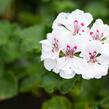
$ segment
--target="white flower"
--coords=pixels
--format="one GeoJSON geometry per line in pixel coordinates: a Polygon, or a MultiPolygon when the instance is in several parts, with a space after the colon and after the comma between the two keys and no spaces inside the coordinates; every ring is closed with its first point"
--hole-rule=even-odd
{"type": "Polygon", "coordinates": [[[50,71],[51,70],[56,66],[56,60],[59,56],[60,47],[59,44],[59,40],[58,40],[56,36],[55,38],[55,35],[52,31],[52,33],[47,34],[47,39],[45,40],[40,41],[40,42],[42,45],[42,51],[41,60],[43,61],[44,59],[44,65],[46,69],[50,71]]]}
{"type": "Polygon", "coordinates": [[[109,56],[109,44],[107,43],[102,45],[101,53],[106,56],[109,56]]]}
{"type": "MultiPolygon", "coordinates": [[[[100,52],[102,45],[99,41],[92,41],[88,43],[89,44],[85,46],[87,47],[81,52],[80,56],[81,56],[83,60],[82,59],[82,64],[80,61],[79,68],[80,69],[76,69],[76,71],[79,75],[80,73],[84,79],[89,79],[98,78],[96,79],[103,77],[101,76],[105,76],[108,72],[108,67],[105,61],[106,61],[105,58],[106,60],[105,55],[104,57],[101,53],[100,55],[100,52]]],[[[109,62],[109,58],[107,58],[108,60],[109,62]]]]}
{"type": "Polygon", "coordinates": [[[97,19],[93,25],[89,32],[91,33],[89,33],[91,37],[89,38],[92,38],[94,40],[98,40],[102,42],[103,42],[109,38],[109,26],[103,23],[104,22],[100,19],[97,19]]]}
{"type": "Polygon", "coordinates": [[[59,14],[53,24],[53,29],[56,28],[58,27],[56,26],[62,26],[66,28],[67,29],[72,32],[73,35],[81,34],[88,30],[87,26],[91,23],[93,19],[91,14],[89,13],[85,13],[82,11],[78,9],[76,10],[71,13],[63,13],[59,14]]]}
{"type": "Polygon", "coordinates": [[[44,63],[45,68],[49,71],[53,70],[52,71],[60,75],[62,78],[69,79],[73,78],[76,74],[80,75],[81,74],[84,79],[91,79],[95,78],[99,79],[103,76],[107,75],[108,71],[109,63],[109,51],[108,53],[109,47],[109,26],[103,23],[102,19],[97,19],[90,30],[89,27],[88,27],[92,21],[93,19],[91,14],[90,13],[86,13],[78,9],[70,13],[63,13],[63,12],[59,14],[54,22],[52,27],[53,29],[51,33],[47,34],[47,39],[43,40],[40,42],[42,45],[42,49],[41,60],[45,62],[44,63]]]}
{"type": "Polygon", "coordinates": [[[40,41],[40,42],[42,45],[42,53],[41,58],[42,62],[44,59],[44,65],[46,69],[50,71],[51,70],[55,68],[57,60],[59,57],[59,53],[61,49],[63,49],[67,42],[68,43],[72,42],[72,36],[71,32],[70,32],[64,28],[62,27],[60,28],[54,29],[51,34],[50,32],[47,36],[47,39],[45,40],[40,41]]]}
{"type": "Polygon", "coordinates": [[[76,73],[75,70],[76,68],[77,70],[76,62],[80,59],[78,57],[74,56],[73,58],[63,57],[58,59],[57,61],[57,65],[55,70],[53,71],[57,70],[58,72],[56,73],[59,73],[62,78],[66,79],[70,79],[74,77],[76,73]]]}
{"type": "Polygon", "coordinates": [[[53,34],[51,33],[50,32],[47,36],[47,39],[45,40],[40,41],[40,42],[42,45],[42,51],[41,60],[43,60],[49,58],[55,59],[58,58],[59,50],[59,44],[58,39],[57,39],[51,35],[53,34]]]}
{"type": "Polygon", "coordinates": [[[100,52],[100,53],[104,55],[104,56],[101,61],[101,62],[105,62],[105,65],[106,63],[109,67],[109,43],[105,43],[107,44],[103,44],[101,49],[100,52]],[[104,57],[105,57],[105,58],[104,59],[104,57]]]}
{"type": "Polygon", "coordinates": [[[57,63],[56,67],[54,71],[58,71],[56,72],[59,73],[62,78],[69,79],[74,77],[76,73],[75,70],[76,69],[78,68],[78,65],[76,65],[80,63],[77,63],[81,61],[81,58],[77,57],[76,54],[79,54],[79,50],[81,50],[77,47],[79,47],[76,43],[75,44],[73,40],[73,42],[66,45],[66,46],[62,51],[64,55],[64,56],[57,59],[57,63]]]}
{"type": "Polygon", "coordinates": [[[70,13],[67,13],[61,12],[54,21],[53,24],[52,28],[55,29],[53,28],[57,28],[57,26],[59,26],[64,25],[64,24],[68,18],[68,17],[70,13]]]}
{"type": "Polygon", "coordinates": [[[100,51],[100,53],[104,55],[105,58],[102,59],[102,61],[105,60],[105,62],[109,67],[109,61],[108,63],[109,59],[109,50],[108,52],[109,46],[109,40],[108,42],[109,38],[109,27],[106,23],[105,25],[101,19],[97,19],[93,25],[89,32],[91,33],[89,33],[91,37],[90,36],[91,40],[97,40],[101,42],[102,43],[102,47],[100,51]]]}

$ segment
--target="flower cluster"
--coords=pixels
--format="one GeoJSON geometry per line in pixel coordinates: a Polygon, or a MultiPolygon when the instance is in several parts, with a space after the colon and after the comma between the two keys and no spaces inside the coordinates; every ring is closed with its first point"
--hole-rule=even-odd
{"type": "Polygon", "coordinates": [[[52,32],[47,34],[47,39],[40,42],[42,45],[42,51],[41,60],[44,61],[44,65],[47,70],[52,71],[58,74],[63,78],[68,79],[73,78],[76,74],[81,75],[85,79],[89,79],[96,78],[98,79],[104,76],[108,73],[109,61],[109,27],[108,25],[103,23],[102,19],[97,19],[94,24],[90,28],[89,26],[93,19],[92,15],[90,13],[86,13],[78,9],[77,9],[71,13],[63,13],[63,12],[59,14],[53,23],[52,28],[52,32]]]}

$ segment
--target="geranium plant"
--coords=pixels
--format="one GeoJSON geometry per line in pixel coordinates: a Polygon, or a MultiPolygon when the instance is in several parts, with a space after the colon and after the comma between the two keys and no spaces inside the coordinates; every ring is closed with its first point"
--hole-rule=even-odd
{"type": "Polygon", "coordinates": [[[78,9],[70,13],[60,13],[57,17],[53,23],[52,30],[52,32],[47,34],[47,39],[40,42],[42,45],[42,51],[41,60],[44,60],[44,65],[47,70],[52,71],[59,74],[62,78],[69,79],[74,78],[75,74],[80,75],[85,79],[91,79],[95,78],[99,79],[103,76],[107,75],[108,71],[109,63],[109,55],[108,51],[109,47],[109,41],[108,43],[109,37],[109,27],[108,25],[103,23],[102,19],[97,19],[90,29],[90,27],[89,26],[93,19],[92,15],[90,13],[86,13],[78,9]]]}

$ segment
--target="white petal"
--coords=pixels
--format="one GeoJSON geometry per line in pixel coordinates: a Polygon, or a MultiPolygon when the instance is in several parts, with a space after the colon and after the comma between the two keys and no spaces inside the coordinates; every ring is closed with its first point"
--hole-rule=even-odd
{"type": "Polygon", "coordinates": [[[61,57],[63,58],[59,58],[58,57],[57,62],[56,68],[61,69],[65,66],[67,62],[65,57],[61,57]]]}
{"type": "Polygon", "coordinates": [[[56,59],[56,55],[54,55],[54,54],[50,52],[42,51],[41,58],[41,60],[48,59],[48,58],[52,59],[56,59]]]}
{"type": "Polygon", "coordinates": [[[44,51],[48,52],[52,51],[52,45],[46,45],[42,44],[42,51],[44,51]]]}
{"type": "Polygon", "coordinates": [[[85,26],[87,26],[92,22],[93,18],[91,14],[89,13],[85,13],[82,11],[78,9],[74,11],[73,11],[71,15],[74,20],[76,19],[76,20],[80,21],[80,22],[85,24],[85,26]]]}
{"type": "Polygon", "coordinates": [[[52,28],[54,28],[52,29],[56,28],[61,25],[65,25],[64,24],[66,21],[69,14],[70,13],[66,13],[62,12],[63,13],[60,13],[54,21],[53,24],[52,28]]]}
{"type": "Polygon", "coordinates": [[[101,19],[97,19],[93,24],[93,25],[91,29],[93,31],[94,30],[95,32],[98,28],[99,31],[101,31],[104,25],[102,20],[101,19]]]}
{"type": "Polygon", "coordinates": [[[89,63],[85,64],[83,63],[80,67],[81,70],[81,74],[84,79],[88,79],[99,78],[106,75],[108,72],[108,67],[103,65],[100,65],[96,63],[91,63],[93,64],[89,63]],[[85,65],[85,69],[84,67],[85,65]]]}
{"type": "Polygon", "coordinates": [[[100,41],[94,40],[92,41],[88,41],[90,42],[86,44],[86,46],[82,51],[80,55],[82,57],[88,61],[89,61],[90,57],[89,56],[89,52],[97,51],[95,52],[100,53],[100,51],[102,47],[102,45],[100,41]]]}
{"type": "Polygon", "coordinates": [[[100,64],[105,65],[107,65],[109,68],[109,56],[106,55],[102,55],[98,57],[97,60],[100,64]]]}
{"type": "MultiPolygon", "coordinates": [[[[109,39],[109,27],[106,23],[105,25],[101,19],[97,19],[90,30],[90,32],[94,32],[96,35],[96,31],[99,30],[99,35],[103,34],[103,37],[102,35],[101,40],[104,38],[106,38],[106,41],[108,37],[109,39]]],[[[105,41],[104,40],[104,42],[105,42],[105,41]]]]}
{"type": "Polygon", "coordinates": [[[49,59],[45,59],[44,61],[44,65],[47,70],[50,71],[56,66],[56,60],[49,59]]]}
{"type": "Polygon", "coordinates": [[[62,78],[69,79],[74,77],[75,73],[74,69],[77,68],[74,66],[76,66],[73,62],[77,59],[66,58],[68,57],[64,57],[62,58],[57,59],[57,63],[56,68],[60,69],[59,70],[59,73],[62,78]]]}
{"type": "Polygon", "coordinates": [[[53,70],[53,73],[54,71],[57,75],[60,71],[59,69],[55,67],[53,70]]]}
{"type": "Polygon", "coordinates": [[[84,26],[86,27],[91,23],[93,19],[91,14],[89,13],[85,13],[82,11],[78,9],[74,11],[70,14],[69,13],[68,19],[65,25],[69,30],[73,31],[74,26],[73,23],[76,19],[79,23],[84,23],[85,25],[84,26]]]}
{"type": "Polygon", "coordinates": [[[59,43],[59,47],[62,48],[60,47],[65,48],[67,44],[72,43],[73,39],[73,37],[72,32],[63,27],[57,27],[57,28],[53,30],[53,34],[56,39],[58,39],[59,43]]]}
{"type": "Polygon", "coordinates": [[[75,37],[74,38],[75,42],[78,46],[78,50],[80,50],[80,51],[84,49],[85,49],[89,42],[89,38],[87,34],[83,34],[85,35],[78,35],[75,37]]]}
{"type": "Polygon", "coordinates": [[[75,76],[75,72],[69,71],[70,70],[66,71],[62,71],[60,72],[60,76],[65,79],[70,79],[74,77],[75,76]]]}
{"type": "Polygon", "coordinates": [[[109,38],[109,25],[105,24],[103,29],[104,37],[109,38]]]}
{"type": "Polygon", "coordinates": [[[101,51],[100,49],[101,54],[108,56],[109,56],[109,44],[103,44],[101,51]]]}

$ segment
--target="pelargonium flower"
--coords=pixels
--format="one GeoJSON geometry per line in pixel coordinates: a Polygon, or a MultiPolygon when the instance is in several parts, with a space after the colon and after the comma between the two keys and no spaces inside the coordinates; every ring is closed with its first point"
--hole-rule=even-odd
{"type": "MultiPolygon", "coordinates": [[[[109,67],[109,43],[105,43],[107,44],[103,44],[101,49],[100,52],[102,54],[105,56],[105,62],[109,67]]],[[[104,62],[104,59],[103,60],[104,62]]]]}
{"type": "Polygon", "coordinates": [[[55,68],[56,62],[59,57],[59,53],[61,49],[62,50],[65,44],[71,42],[72,42],[72,35],[69,31],[62,27],[60,28],[54,29],[52,32],[52,33],[47,34],[47,39],[45,40],[40,41],[40,42],[42,45],[42,53],[41,58],[42,62],[44,59],[44,65],[46,69],[50,71],[51,70],[54,68],[55,68]]]}
{"type": "Polygon", "coordinates": [[[81,50],[78,45],[80,44],[76,44],[73,40],[72,43],[68,43],[64,48],[64,49],[61,50],[62,55],[63,53],[62,57],[61,57],[57,59],[57,63],[56,67],[54,71],[58,71],[56,72],[59,73],[62,78],[69,79],[74,77],[76,73],[75,70],[76,69],[78,68],[78,65],[81,60],[81,58],[76,55],[79,55],[80,50],[81,50]]]}
{"type": "Polygon", "coordinates": [[[78,70],[77,68],[77,73],[83,75],[81,76],[85,79],[100,78],[103,76],[104,76],[108,73],[108,69],[107,62],[109,63],[109,58],[106,58],[102,53],[101,55],[100,51],[102,47],[102,44],[98,41],[92,41],[90,42],[89,42],[81,53],[80,56],[81,56],[83,60],[82,59],[82,64],[80,61],[79,68],[78,70]]]}
{"type": "Polygon", "coordinates": [[[101,19],[97,19],[90,30],[89,33],[91,37],[89,37],[93,40],[98,40],[102,42],[103,44],[109,37],[109,27],[106,23],[105,25],[101,19]]]}
{"type": "Polygon", "coordinates": [[[102,19],[97,19],[93,25],[90,30],[89,26],[93,19],[92,15],[90,13],[86,13],[78,9],[70,13],[63,13],[63,12],[59,14],[53,23],[52,29],[53,29],[51,33],[47,34],[47,39],[40,41],[42,45],[42,51],[41,60],[44,61],[44,65],[45,67],[48,71],[52,71],[58,74],[63,78],[68,79],[72,78],[76,75],[75,74],[79,75],[81,74],[84,79],[91,79],[96,78],[98,79],[104,76],[108,73],[109,61],[109,51],[108,53],[109,45],[109,26],[103,23],[102,19]]]}
{"type": "Polygon", "coordinates": [[[105,57],[109,58],[109,51],[108,53],[109,45],[109,25],[102,23],[104,22],[100,19],[97,19],[95,23],[93,25],[89,32],[91,40],[97,40],[101,42],[102,43],[104,44],[102,44],[101,53],[105,55],[105,57]]]}
{"type": "Polygon", "coordinates": [[[57,39],[54,37],[52,37],[52,33],[50,33],[47,35],[47,39],[46,40],[42,40],[40,43],[42,44],[42,51],[41,60],[43,61],[44,59],[44,65],[46,69],[50,71],[50,70],[54,68],[56,64],[56,60],[58,57],[59,52],[59,48],[58,39],[57,39]]]}
{"type": "Polygon", "coordinates": [[[82,11],[78,9],[76,10],[71,13],[60,13],[57,17],[55,21],[53,23],[53,29],[56,28],[58,27],[56,26],[63,26],[67,29],[72,32],[73,35],[81,34],[85,32],[85,30],[86,32],[88,28],[86,27],[92,22],[93,18],[92,15],[89,13],[85,13],[82,11]]]}

